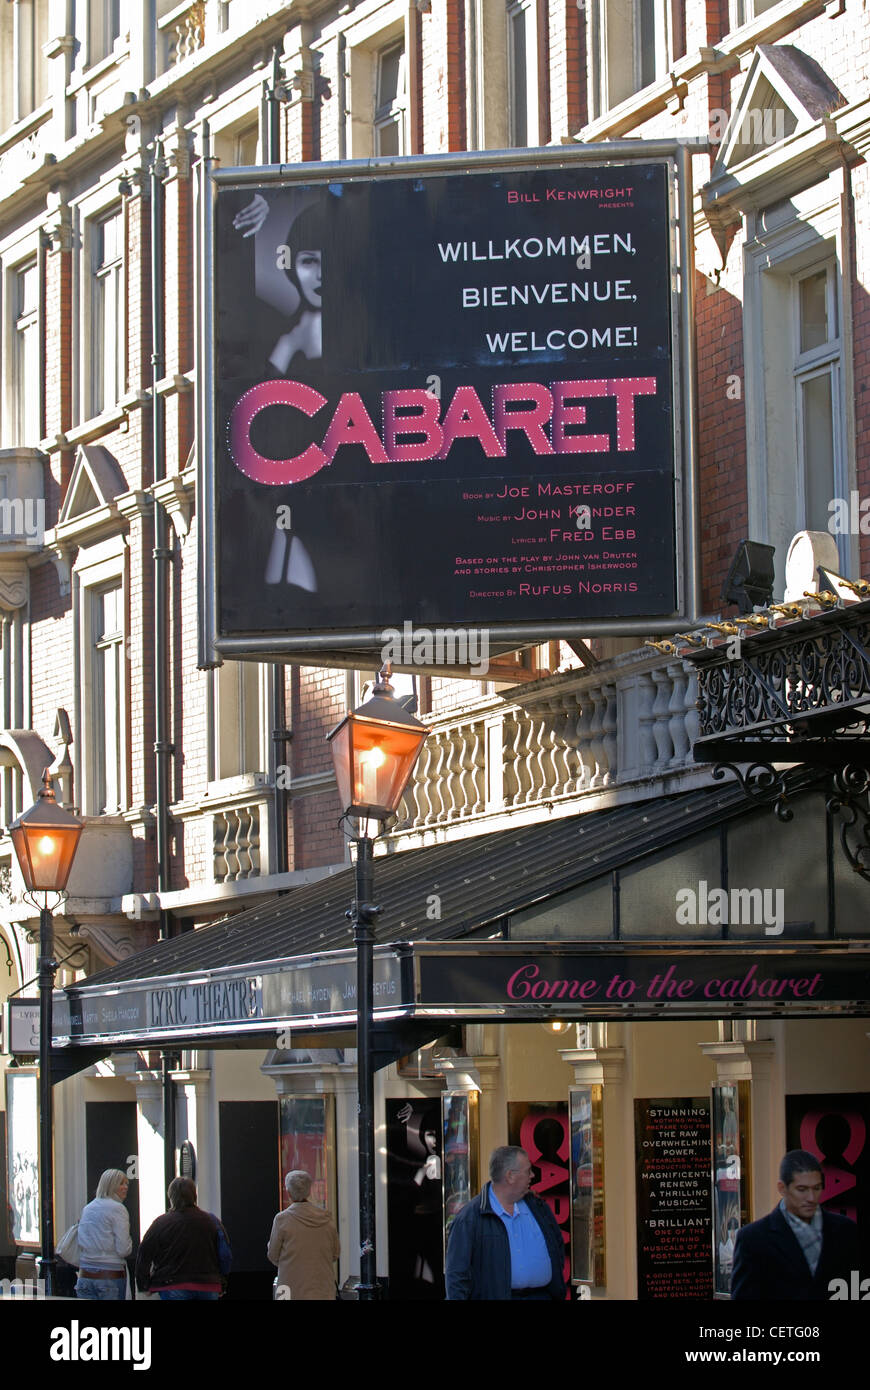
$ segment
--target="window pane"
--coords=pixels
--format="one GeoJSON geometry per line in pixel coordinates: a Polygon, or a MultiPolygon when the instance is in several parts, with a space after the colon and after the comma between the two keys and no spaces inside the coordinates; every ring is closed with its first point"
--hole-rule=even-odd
{"type": "Polygon", "coordinates": [[[16,39],[18,91],[18,116],[23,118],[35,109],[34,28],[33,0],[22,0],[15,6],[14,21],[17,30],[16,39]]]}
{"type": "Polygon", "coordinates": [[[831,336],[828,326],[827,299],[828,275],[826,269],[801,279],[799,288],[800,336],[800,349],[801,353],[826,344],[831,336]]]}
{"type": "Polygon", "coordinates": [[[677,853],[660,855],[637,866],[620,871],[620,936],[624,939],[720,939],[723,927],[700,921],[702,913],[691,908],[692,900],[697,908],[703,894],[720,886],[720,845],[718,833],[686,842],[677,853]],[[683,895],[686,889],[695,895],[693,900],[683,895]]]}
{"type": "Polygon", "coordinates": [[[526,37],[526,11],[522,9],[512,13],[510,17],[511,65],[511,113],[512,143],[516,146],[525,146],[528,142],[528,121],[527,60],[526,37]]]}
{"type": "Polygon", "coordinates": [[[379,109],[392,104],[400,94],[400,78],[401,62],[403,54],[403,45],[400,44],[381,53],[379,61],[377,104],[379,109]]]}
{"type": "Polygon", "coordinates": [[[655,8],[655,0],[637,0],[637,17],[636,42],[638,49],[638,58],[637,67],[641,87],[645,87],[655,81],[656,75],[655,8]]]}
{"type": "Polygon", "coordinates": [[[40,405],[39,335],[37,321],[33,321],[19,332],[17,346],[17,358],[15,366],[15,391],[17,443],[32,447],[36,446],[41,436],[40,405]]]}
{"type": "Polygon", "coordinates": [[[36,261],[17,273],[17,287],[18,295],[17,314],[21,316],[37,310],[38,304],[38,278],[36,261]]]}
{"type": "Polygon", "coordinates": [[[781,939],[827,936],[828,930],[824,802],[820,796],[789,802],[795,818],[789,822],[781,822],[771,810],[739,820],[728,828],[729,890],[762,890],[753,900],[746,898],[743,920],[729,926],[729,936],[774,941],[781,939]],[[779,904],[784,929],[780,937],[766,934],[765,926],[776,925],[779,904]]]}
{"type": "Polygon", "coordinates": [[[511,939],[540,940],[563,939],[597,939],[608,940],[613,938],[613,894],[611,874],[603,877],[534,906],[511,914],[509,935],[511,939]]]}
{"type": "Polygon", "coordinates": [[[800,382],[802,412],[806,501],[806,524],[809,529],[826,530],[830,514],[829,502],[835,496],[832,385],[832,373],[826,372],[800,382]]]}
{"type": "Polygon", "coordinates": [[[379,126],[376,130],[377,154],[385,157],[400,154],[399,127],[398,121],[392,121],[379,126]]]}

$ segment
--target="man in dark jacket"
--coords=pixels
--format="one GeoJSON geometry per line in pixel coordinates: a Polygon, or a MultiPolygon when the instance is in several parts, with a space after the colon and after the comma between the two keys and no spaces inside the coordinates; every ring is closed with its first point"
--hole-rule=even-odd
{"type": "Polygon", "coordinates": [[[778,1206],[768,1215],[737,1231],[730,1293],[733,1300],[788,1300],[827,1301],[831,1296],[831,1280],[844,1277],[848,1283],[850,1272],[858,1269],[858,1243],[856,1223],[837,1214],[823,1211],[819,1205],[824,1185],[818,1159],[807,1151],[792,1150],[783,1157],[777,1186],[782,1198],[778,1206]]]}
{"type": "Polygon", "coordinates": [[[563,1270],[565,1248],[562,1233],[548,1205],[529,1192],[533,1167],[523,1148],[502,1145],[493,1152],[490,1161],[490,1183],[458,1213],[450,1230],[445,1271],[447,1300],[562,1300],[566,1297],[563,1270]]]}
{"type": "Polygon", "coordinates": [[[217,1219],[197,1206],[197,1189],[192,1179],[177,1177],[169,1185],[168,1194],[171,1210],[154,1221],[141,1241],[136,1262],[136,1280],[139,1290],[157,1292],[164,1301],[217,1300],[220,1296],[222,1285],[218,1239],[219,1224],[217,1219]]]}

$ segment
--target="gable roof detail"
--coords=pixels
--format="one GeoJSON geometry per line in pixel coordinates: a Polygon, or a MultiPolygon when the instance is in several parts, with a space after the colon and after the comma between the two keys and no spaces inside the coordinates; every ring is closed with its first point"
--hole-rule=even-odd
{"type": "Polygon", "coordinates": [[[67,492],[60,510],[58,524],[62,525],[103,507],[111,505],[117,498],[128,490],[120,466],[115,458],[103,445],[79,445],[67,492]]]}
{"type": "Polygon", "coordinates": [[[712,171],[712,179],[792,136],[810,129],[845,103],[846,99],[816,61],[792,45],[760,45],[756,50],[739,99],[724,132],[719,152],[712,171]]]}

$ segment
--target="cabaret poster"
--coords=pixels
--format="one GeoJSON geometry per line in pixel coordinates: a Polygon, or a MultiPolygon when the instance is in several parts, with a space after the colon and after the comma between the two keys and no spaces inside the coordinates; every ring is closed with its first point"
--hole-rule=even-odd
{"type": "Polygon", "coordinates": [[[214,266],[215,543],[218,638],[380,630],[398,623],[507,626],[667,617],[678,611],[678,531],[670,165],[652,163],[498,168],[483,172],[353,177],[337,182],[241,182],[228,171],[216,180],[214,266]]]}

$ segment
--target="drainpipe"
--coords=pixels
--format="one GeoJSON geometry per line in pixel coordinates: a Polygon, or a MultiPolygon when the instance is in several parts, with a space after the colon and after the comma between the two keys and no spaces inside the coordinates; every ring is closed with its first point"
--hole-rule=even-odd
{"type": "Polygon", "coordinates": [[[341,162],[346,158],[347,136],[347,87],[346,56],[347,40],[343,30],[338,36],[338,105],[339,111],[338,142],[338,157],[341,162]]]}
{"type": "MultiPolygon", "coordinates": [[[[168,691],[168,616],[169,568],[174,558],[173,548],[168,542],[168,525],[165,509],[154,495],[153,500],[154,623],[154,661],[153,665],[155,738],[157,889],[161,897],[170,887],[170,838],[169,791],[173,745],[168,737],[169,696],[168,691]]],[[[164,283],[165,279],[164,239],[164,196],[162,144],[157,140],[150,174],[151,208],[151,327],[152,331],[151,378],[153,483],[165,478],[165,402],[157,387],[165,373],[164,283]]],[[[171,1074],[175,1055],[164,1050],[161,1057],[164,1133],[164,1175],[166,1188],[175,1175],[176,1126],[175,1089],[171,1074]]],[[[161,941],[169,936],[169,914],[161,904],[158,930],[161,941]]]]}
{"type": "MultiPolygon", "coordinates": [[[[288,797],[279,768],[286,766],[287,748],[293,732],[286,727],[285,665],[275,662],[271,668],[273,724],[272,736],[275,777],[273,810],[274,814],[274,833],[272,839],[273,864],[271,868],[272,873],[285,874],[288,870],[287,838],[288,830],[288,797]]],[[[266,118],[264,122],[264,155],[266,164],[280,164],[280,114],[282,101],[286,99],[281,70],[279,53],[277,47],[273,50],[271,74],[263,89],[263,105],[266,118]]]]}

